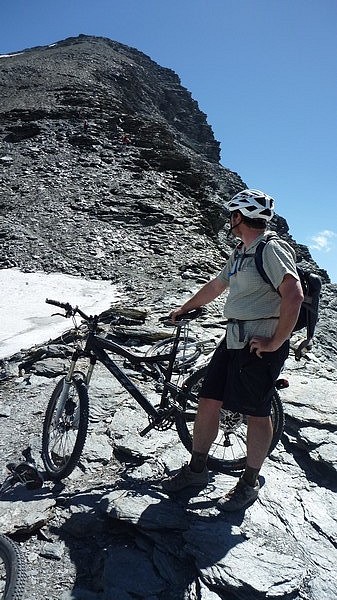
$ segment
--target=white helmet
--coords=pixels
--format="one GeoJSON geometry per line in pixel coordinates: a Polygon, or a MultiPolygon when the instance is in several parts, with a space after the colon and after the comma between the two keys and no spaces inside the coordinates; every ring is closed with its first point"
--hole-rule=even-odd
{"type": "Polygon", "coordinates": [[[236,194],[225,206],[230,212],[238,210],[245,216],[254,219],[262,219],[269,221],[273,218],[274,212],[274,201],[272,197],[256,189],[246,189],[236,194]]]}

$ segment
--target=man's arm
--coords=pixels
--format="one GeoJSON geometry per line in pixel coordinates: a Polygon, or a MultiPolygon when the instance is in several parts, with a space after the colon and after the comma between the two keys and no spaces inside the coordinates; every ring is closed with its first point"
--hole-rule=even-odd
{"type": "Polygon", "coordinates": [[[280,313],[277,327],[274,334],[271,338],[261,338],[255,335],[250,341],[250,346],[251,352],[255,350],[257,355],[261,357],[261,352],[272,352],[278,349],[291,334],[296,323],[303,298],[301,283],[288,273],[284,278],[278,290],[281,296],[280,313]]]}
{"type": "Polygon", "coordinates": [[[217,277],[216,277],[207,283],[193,296],[179,308],[171,312],[171,318],[174,323],[177,317],[186,313],[194,309],[198,308],[207,304],[213,300],[217,297],[228,287],[227,284],[217,277]]]}

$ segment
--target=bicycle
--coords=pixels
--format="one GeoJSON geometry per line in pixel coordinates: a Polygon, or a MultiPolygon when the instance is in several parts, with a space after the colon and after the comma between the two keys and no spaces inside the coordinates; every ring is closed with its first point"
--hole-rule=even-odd
{"type": "MultiPolygon", "coordinates": [[[[186,314],[177,322],[172,347],[168,353],[149,356],[134,353],[119,344],[100,335],[99,315],[88,316],[78,307],[73,307],[68,303],[47,299],[47,303],[65,310],[64,318],[72,317],[76,328],[76,314],[81,317],[86,328],[84,342],[75,344],[67,374],[58,382],[50,398],[44,418],[42,438],[42,457],[47,475],[51,480],[58,481],[68,476],[79,462],[87,435],[89,414],[89,401],[88,390],[96,362],[103,364],[148,415],[149,425],[138,433],[143,437],[153,429],[164,431],[170,428],[175,424],[179,438],[189,452],[192,447],[192,427],[195,419],[199,388],[206,369],[201,369],[191,374],[180,384],[174,381],[174,366],[183,330],[190,320],[200,315],[200,310],[186,314]],[[160,403],[155,407],[139,388],[131,380],[126,372],[109,356],[108,351],[126,360],[128,367],[155,381],[160,387],[160,403]],[[78,359],[87,359],[89,363],[86,373],[77,370],[78,359]]],[[[222,410],[218,437],[210,451],[208,465],[211,469],[226,473],[244,469],[246,456],[246,448],[245,444],[247,421],[244,415],[222,410]]],[[[279,440],[283,429],[284,417],[281,400],[275,388],[272,399],[273,438],[270,449],[272,451],[279,440]]],[[[160,320],[172,325],[167,316],[160,320]]]]}
{"type": "MultiPolygon", "coordinates": [[[[4,600],[18,600],[23,597],[26,579],[25,563],[19,547],[13,540],[4,534],[0,534],[0,597],[4,600]]],[[[0,487],[0,496],[13,488],[18,484],[24,485],[28,489],[37,489],[43,486],[43,478],[37,469],[35,462],[31,454],[31,450],[29,447],[22,452],[25,460],[17,464],[9,462],[6,466],[9,473],[0,487]]]]}
{"type": "Polygon", "coordinates": [[[23,597],[26,577],[24,560],[18,545],[8,537],[0,533],[0,596],[2,600],[19,600],[23,597]]]}
{"type": "MultiPolygon", "coordinates": [[[[194,367],[203,356],[204,362],[207,356],[213,353],[218,343],[215,338],[210,338],[206,340],[201,340],[197,338],[189,333],[189,327],[187,327],[187,331],[184,330],[182,338],[179,342],[174,367],[174,372],[179,373],[185,373],[194,367]]],[[[174,336],[160,340],[152,345],[146,353],[149,356],[153,356],[161,352],[170,353],[174,342],[174,336]]],[[[228,321],[221,320],[217,322],[217,326],[220,327],[227,325],[228,321]]]]}

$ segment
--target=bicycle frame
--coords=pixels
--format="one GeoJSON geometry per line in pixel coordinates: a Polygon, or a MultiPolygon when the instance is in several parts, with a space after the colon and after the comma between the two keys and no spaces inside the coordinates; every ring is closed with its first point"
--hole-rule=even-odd
{"type": "MultiPolygon", "coordinates": [[[[95,365],[98,359],[108,370],[153,420],[155,424],[159,422],[177,410],[177,406],[169,408],[168,401],[168,394],[171,393],[174,398],[179,398],[179,393],[184,390],[176,384],[171,382],[173,367],[177,352],[180,336],[180,332],[182,325],[178,324],[177,331],[173,343],[172,351],[168,354],[158,354],[154,356],[138,356],[129,351],[115,342],[103,338],[90,331],[84,349],[76,348],[72,356],[70,368],[65,379],[65,386],[71,385],[71,381],[75,371],[76,363],[79,358],[88,358],[90,362],[84,381],[87,386],[89,386],[95,365]],[[139,371],[145,373],[150,376],[155,380],[159,380],[162,375],[163,389],[160,402],[158,409],[154,407],[143,393],[131,380],[126,374],[107,353],[107,351],[113,352],[126,359],[135,366],[139,367],[139,371]],[[158,371],[150,370],[146,370],[145,365],[157,365],[158,371]],[[161,363],[168,360],[168,366],[164,367],[161,363]],[[164,414],[163,416],[163,409],[167,409],[164,414]]],[[[152,428],[152,424],[139,434],[144,435],[152,428]]]]}

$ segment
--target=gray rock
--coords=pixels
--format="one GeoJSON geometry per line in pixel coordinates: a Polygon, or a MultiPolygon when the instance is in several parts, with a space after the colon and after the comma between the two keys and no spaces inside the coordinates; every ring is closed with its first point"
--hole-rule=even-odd
{"type": "MultiPolygon", "coordinates": [[[[141,598],[148,598],[153,595],[162,593],[166,587],[165,583],[157,574],[150,559],[142,552],[135,548],[119,548],[117,553],[112,546],[107,552],[104,571],[104,589],[109,590],[123,590],[132,595],[141,598]]],[[[110,594],[106,598],[114,598],[110,594]]]]}
{"type": "Polygon", "coordinates": [[[111,445],[107,436],[93,432],[92,432],[87,436],[84,453],[84,458],[90,462],[101,462],[102,464],[106,464],[112,459],[113,449],[111,445]]]}
{"type": "Polygon", "coordinates": [[[26,494],[26,499],[20,500],[14,496],[12,500],[8,501],[2,501],[0,504],[0,530],[8,534],[19,533],[31,533],[37,530],[46,524],[52,517],[52,507],[55,506],[55,500],[50,498],[42,499],[38,501],[34,499],[33,494],[26,494]]]}
{"type": "Polygon", "coordinates": [[[255,537],[247,540],[239,531],[229,523],[212,523],[208,524],[198,524],[191,528],[183,535],[187,542],[187,551],[193,555],[202,578],[209,586],[234,592],[238,598],[259,598],[263,595],[268,598],[280,597],[292,594],[299,591],[307,573],[307,567],[305,561],[293,556],[291,552],[287,553],[286,549],[268,547],[266,539],[255,537]]]}
{"type": "Polygon", "coordinates": [[[184,509],[170,500],[164,497],[158,492],[154,492],[153,495],[142,494],[131,492],[117,490],[103,497],[101,503],[101,510],[109,515],[109,517],[134,524],[146,530],[156,530],[161,528],[179,530],[185,530],[188,526],[188,522],[184,509]]]}
{"type": "Polygon", "coordinates": [[[43,557],[56,560],[61,560],[61,559],[64,554],[64,543],[59,542],[57,543],[47,543],[45,544],[39,554],[43,557]]]}

